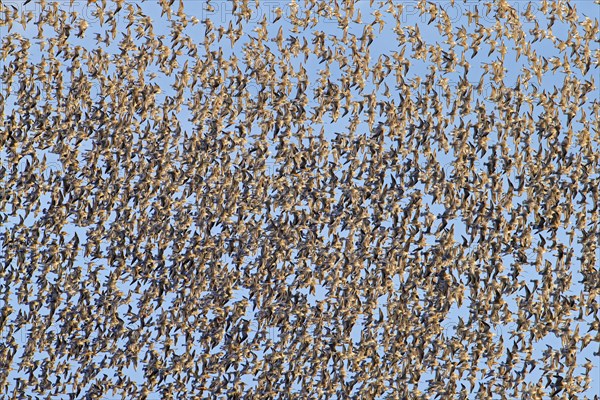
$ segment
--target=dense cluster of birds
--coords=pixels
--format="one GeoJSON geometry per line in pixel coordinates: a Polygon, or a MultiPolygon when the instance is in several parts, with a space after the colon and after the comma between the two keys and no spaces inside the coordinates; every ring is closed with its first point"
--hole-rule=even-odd
{"type": "Polygon", "coordinates": [[[241,398],[597,398],[599,329],[600,100],[595,82],[599,67],[598,16],[580,11],[583,3],[561,0],[532,3],[503,1],[472,2],[313,0],[271,3],[243,0],[228,2],[90,0],[86,2],[11,1],[0,6],[0,183],[0,393],[7,398],[138,398],[142,399],[241,398]]]}

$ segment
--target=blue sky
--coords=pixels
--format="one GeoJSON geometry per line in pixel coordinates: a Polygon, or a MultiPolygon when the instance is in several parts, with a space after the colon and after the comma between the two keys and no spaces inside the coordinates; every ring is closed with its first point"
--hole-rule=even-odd
{"type": "MultiPolygon", "coordinates": [[[[291,34],[290,14],[294,7],[285,2],[262,2],[256,7],[250,2],[255,11],[244,25],[244,34],[232,49],[228,37],[213,45],[213,49],[221,48],[225,59],[235,55],[241,62],[244,47],[248,42],[253,29],[257,27],[264,16],[268,20],[267,30],[270,37],[275,37],[280,27],[285,36],[291,34]],[[277,22],[272,24],[279,6],[283,11],[283,17],[277,22]]],[[[211,19],[215,35],[219,26],[227,27],[230,22],[235,24],[236,17],[232,15],[232,5],[228,2],[210,2],[212,8],[202,1],[184,1],[183,5],[186,15],[195,17],[200,21],[211,19]]],[[[419,15],[416,2],[392,2],[393,7],[403,7],[399,28],[408,30],[417,23],[424,41],[429,44],[437,42],[444,47],[434,22],[428,26],[428,15],[419,15]]],[[[376,38],[370,48],[371,65],[375,64],[380,56],[388,56],[403,51],[396,39],[392,17],[384,13],[388,6],[380,8],[386,23],[382,31],[375,25],[376,38]]],[[[68,2],[60,2],[59,9],[66,12],[75,11],[89,23],[85,37],[81,39],[71,36],[69,41],[88,49],[95,47],[94,34],[102,32],[98,19],[92,12],[92,7],[88,7],[81,2],[74,2],[72,9],[68,2]]],[[[465,25],[468,33],[472,32],[473,25],[468,25],[467,13],[486,9],[480,2],[457,2],[453,5],[449,2],[435,3],[447,12],[454,26],[465,25]]],[[[506,56],[504,86],[514,86],[519,76],[527,71],[527,60],[524,56],[516,60],[514,45],[509,39],[506,56]]],[[[308,89],[308,93],[318,87],[315,83],[326,66],[314,54],[305,61],[303,56],[292,58],[289,65],[296,70],[302,65],[312,84],[308,89]]],[[[161,16],[161,8],[153,1],[130,3],[139,7],[152,18],[154,31],[157,36],[164,35],[168,37],[170,25],[165,16],[161,16]]],[[[350,115],[332,122],[329,113],[324,113],[322,124],[311,125],[313,132],[318,133],[323,129],[325,138],[330,142],[347,129],[350,115]]],[[[305,38],[310,45],[314,32],[321,31],[328,35],[341,36],[342,32],[334,17],[317,16],[315,26],[297,35],[299,39],[305,38]]],[[[466,320],[469,316],[468,304],[466,300],[462,307],[453,307],[440,325],[447,336],[454,335],[460,320],[466,320]]],[[[358,1],[354,7],[362,14],[362,23],[351,23],[348,32],[359,36],[373,19],[371,12],[374,8],[367,1],[358,1]]],[[[51,149],[38,150],[38,156],[46,155],[47,165],[41,172],[46,176],[65,174],[66,169],[61,160],[51,149]]],[[[492,61],[486,57],[488,47],[482,43],[482,48],[475,59],[469,60],[471,67],[468,76],[469,83],[476,85],[479,80],[483,64],[492,61]]],[[[153,80],[161,89],[162,93],[157,98],[158,102],[174,94],[174,78],[167,76],[157,68],[149,69],[147,73],[155,72],[158,76],[153,80]]],[[[533,345],[533,359],[542,360],[544,351],[549,346],[558,350],[561,346],[560,339],[553,334],[548,334],[533,345]]],[[[33,227],[40,215],[11,214],[7,208],[3,211],[9,215],[2,228],[6,233],[19,223],[19,215],[23,216],[26,227],[33,227]]],[[[74,262],[85,270],[91,261],[97,266],[106,266],[98,275],[101,281],[108,280],[112,272],[103,259],[92,260],[80,253],[74,262]]],[[[515,327],[515,323],[505,321],[491,328],[495,340],[503,339],[505,347],[511,343],[510,333],[515,327]]],[[[202,129],[202,124],[195,125],[189,120],[193,115],[183,106],[177,116],[183,131],[190,135],[202,129]]],[[[554,87],[560,88],[564,81],[565,73],[545,73],[539,88],[552,92],[554,87]]],[[[408,82],[418,77],[424,80],[430,63],[411,59],[411,67],[404,80],[408,82]]],[[[281,163],[272,156],[277,152],[274,143],[266,162],[264,174],[275,178],[283,170],[281,163]]],[[[590,1],[573,2],[579,14],[598,21],[598,6],[590,1]]],[[[445,151],[440,149],[436,151],[437,160],[447,177],[452,174],[453,150],[445,151]]],[[[83,242],[91,231],[70,222],[64,226],[65,240],[69,241],[77,234],[83,242]]],[[[574,261],[572,267],[573,279],[568,294],[576,296],[582,291],[580,268],[581,261],[574,261]]],[[[596,360],[596,376],[600,374],[598,358],[592,354],[598,350],[598,342],[593,342],[578,354],[578,363],[582,364],[586,358],[596,360]]],[[[532,43],[539,56],[550,58],[556,55],[558,51],[550,41],[532,43]]],[[[204,39],[205,24],[200,22],[196,25],[189,24],[184,32],[198,44],[204,39]]],[[[25,29],[16,23],[11,30],[32,41],[38,31],[31,21],[25,29]]],[[[492,84],[485,84],[481,94],[475,94],[475,99],[488,107],[488,111],[493,109],[493,104],[488,98],[493,92],[492,84]]],[[[445,207],[435,202],[432,196],[427,194],[423,196],[424,204],[436,217],[444,212],[445,207]]],[[[454,225],[455,241],[462,241],[461,236],[467,234],[465,222],[458,217],[448,222],[454,225]]],[[[317,285],[315,294],[305,293],[311,305],[325,298],[328,289],[322,285],[317,285]]],[[[390,97],[397,105],[402,101],[395,90],[396,80],[393,72],[384,81],[391,91],[390,97]]],[[[233,307],[249,294],[247,289],[239,288],[234,290],[231,300],[226,304],[233,307]]],[[[559,239],[577,255],[582,246],[576,241],[570,244],[563,229],[559,229],[559,239]]],[[[12,334],[22,350],[28,341],[27,326],[12,334]]],[[[153,319],[158,319],[161,311],[167,312],[178,295],[168,294],[153,319]]],[[[539,271],[524,270],[520,279],[528,285],[531,279],[542,280],[539,271]]],[[[11,99],[17,99],[19,84],[15,82],[5,106],[4,115],[9,115],[11,108],[11,99]]],[[[358,343],[361,338],[362,322],[365,317],[361,315],[352,331],[352,340],[358,343]]],[[[129,367],[126,371],[133,381],[143,382],[144,372],[129,367]]],[[[457,91],[461,73],[447,74],[449,87],[457,91]]],[[[475,162],[475,173],[481,173],[487,169],[488,154],[475,162]]],[[[568,31],[564,23],[558,21],[553,30],[556,37],[565,37],[568,31]]],[[[43,55],[33,40],[30,52],[30,61],[39,61],[43,55]]],[[[343,76],[344,72],[329,66],[329,79],[334,83],[343,76]]],[[[591,316],[581,321],[573,321],[572,329],[578,326],[581,333],[586,332],[591,316]]],[[[277,327],[267,327],[267,334],[271,340],[277,341],[282,333],[277,327]]],[[[255,313],[248,307],[246,316],[252,329],[258,330],[255,313]]],[[[258,95],[260,84],[251,80],[247,88],[250,95],[258,95]]],[[[195,62],[192,57],[183,55],[177,59],[181,67],[187,62],[191,69],[195,62]]],[[[587,115],[593,119],[593,113],[590,106],[592,99],[598,100],[598,90],[589,95],[587,115]]],[[[594,68],[585,76],[576,69],[573,75],[580,79],[590,79],[596,75],[594,68]]],[[[506,300],[513,314],[519,312],[514,295],[506,300]]],[[[528,2],[509,2],[519,12],[524,12],[528,6],[528,2]]],[[[387,299],[385,295],[379,299],[378,306],[387,317],[387,299]]],[[[5,167],[12,167],[14,163],[3,150],[0,154],[5,167]]],[[[197,193],[184,199],[194,209],[199,201],[197,193]]],[[[13,388],[19,372],[13,370],[8,377],[9,388],[13,388]]],[[[600,391],[600,382],[596,379],[587,394],[591,396],[600,391]]],[[[362,120],[357,127],[357,134],[369,132],[368,124],[362,120]]],[[[104,50],[110,55],[120,54],[117,42],[104,50]]],[[[116,16],[120,30],[126,25],[125,11],[116,16]]],[[[485,26],[493,25],[495,20],[482,14],[479,21],[485,26]]],[[[100,97],[101,85],[93,80],[91,94],[100,97]]],[[[84,140],[80,145],[81,155],[94,144],[90,140],[84,140]]],[[[32,2],[23,9],[36,15],[40,7],[32,2]]],[[[123,293],[133,288],[129,282],[119,282],[118,287],[123,293]]],[[[16,168],[19,172],[26,170],[27,158],[19,160],[16,168]]],[[[27,307],[18,304],[14,295],[11,299],[14,312],[27,307]]],[[[530,143],[533,150],[549,145],[547,141],[530,143]]],[[[22,2],[4,2],[5,8],[14,5],[23,11],[22,2]]],[[[403,283],[401,277],[397,275],[392,282],[398,290],[403,283]]],[[[539,369],[527,377],[528,382],[535,381],[540,375],[539,369]]],[[[369,93],[377,89],[369,80],[363,93],[369,93]]],[[[385,95],[385,86],[383,82],[376,92],[378,98],[385,95]]],[[[0,39],[10,34],[6,26],[1,26],[0,39]]],[[[113,211],[104,226],[108,226],[118,217],[113,211]]],[[[546,253],[544,259],[555,263],[556,254],[546,253]]],[[[543,19],[538,5],[533,5],[530,10],[543,19]]],[[[120,305],[117,310],[122,316],[127,312],[128,305],[120,305]]],[[[503,260],[506,269],[511,268],[512,256],[503,260]]],[[[57,274],[50,273],[45,277],[51,282],[59,278],[57,274]]],[[[135,303],[143,294],[133,295],[131,303],[135,311],[135,303]]],[[[257,255],[251,253],[245,261],[249,266],[257,255]]],[[[533,116],[539,116],[543,110],[538,106],[533,109],[533,116]]],[[[527,197],[513,197],[515,207],[527,197]]],[[[427,379],[421,379],[419,389],[426,390],[427,379]]],[[[254,384],[251,375],[243,380],[250,387],[254,384]]],[[[269,47],[274,54],[278,54],[277,45],[273,42],[269,47]]],[[[597,135],[593,142],[594,152],[599,152],[597,135]]],[[[218,236],[221,232],[219,227],[214,227],[210,234],[218,236]]],[[[535,249],[540,235],[534,234],[534,242],[530,249],[535,249]]],[[[534,23],[524,23],[524,32],[534,27],[534,23]]],[[[128,176],[125,171],[119,170],[117,174],[125,180],[128,176]]],[[[418,184],[411,190],[426,191],[422,184],[418,184]]],[[[38,351],[35,358],[42,360],[47,354],[38,351]]],[[[391,183],[391,173],[385,175],[384,184],[391,183]]],[[[41,204],[49,204],[49,195],[40,199],[41,204]]],[[[355,89],[352,93],[355,99],[361,99],[361,94],[355,89]]],[[[251,126],[251,133],[259,133],[257,124],[251,126]]],[[[115,379],[110,370],[105,369],[108,379],[115,379]]],[[[385,146],[393,146],[393,141],[386,137],[385,146]]],[[[575,122],[572,127],[576,131],[581,127],[581,123],[575,122]]],[[[224,257],[221,261],[224,265],[231,262],[230,258],[224,257]]],[[[298,10],[304,11],[304,2],[298,2],[298,10]]],[[[490,144],[498,139],[494,132],[490,138],[490,144]]],[[[574,145],[569,151],[574,155],[579,149],[574,145]]],[[[427,246],[434,246],[434,240],[429,236],[427,246]]],[[[192,93],[188,89],[184,93],[186,98],[192,97],[192,93]]],[[[308,139],[291,138],[297,141],[306,144],[308,139]]],[[[173,254],[170,248],[164,253],[167,258],[173,254]]],[[[211,101],[209,95],[205,93],[202,101],[211,101]]],[[[527,258],[535,258],[534,251],[529,251],[527,258]]],[[[7,64],[7,60],[0,60],[0,68],[7,64]]],[[[383,226],[388,228],[392,221],[384,221],[383,226]]],[[[336,200],[343,194],[339,189],[336,193],[336,200]]],[[[103,243],[102,251],[106,251],[109,244],[103,243]]],[[[115,4],[108,4],[107,9],[115,9],[115,4]]],[[[56,100],[49,97],[44,100],[50,103],[56,100]]],[[[211,321],[215,316],[210,314],[205,317],[211,321]]],[[[178,351],[184,351],[185,347],[179,344],[178,351]]],[[[312,99],[308,106],[316,105],[316,101],[312,99]]],[[[146,284],[142,286],[142,292],[150,287],[146,284]]],[[[407,45],[406,56],[412,52],[407,45]]],[[[508,185],[506,181],[502,184],[506,191],[508,185]]],[[[440,94],[443,88],[435,86],[440,94]]],[[[565,122],[566,118],[563,114],[560,121],[565,122]]],[[[194,222],[190,228],[190,233],[195,227],[194,222]]],[[[116,346],[125,345],[121,340],[116,346]]],[[[597,173],[591,179],[599,179],[597,173]]],[[[104,355],[98,355],[97,363],[104,355]]],[[[291,89],[290,97],[296,95],[291,89]]],[[[413,92],[414,100],[419,94],[413,92]]],[[[360,179],[356,184],[365,184],[360,179]]],[[[407,197],[402,206],[409,202],[407,197]]],[[[54,326],[56,333],[61,329],[54,326]]],[[[168,39],[163,40],[168,47],[168,39]]],[[[463,116],[467,120],[473,116],[463,116]]],[[[198,51],[204,51],[200,45],[198,51]]],[[[428,94],[423,88],[423,95],[428,94]]],[[[225,129],[233,130],[233,126],[225,129]]]]}

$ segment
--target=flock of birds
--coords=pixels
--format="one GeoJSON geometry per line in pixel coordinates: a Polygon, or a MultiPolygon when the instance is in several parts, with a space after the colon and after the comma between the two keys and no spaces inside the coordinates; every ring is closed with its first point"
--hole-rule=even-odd
{"type": "Polygon", "coordinates": [[[0,228],[0,393],[7,398],[87,399],[298,398],[598,398],[599,312],[600,100],[595,82],[599,67],[599,18],[578,12],[580,2],[560,0],[529,3],[498,0],[485,2],[315,1],[270,4],[268,14],[258,0],[225,2],[90,0],[86,2],[8,2],[0,6],[0,114],[0,228]]]}

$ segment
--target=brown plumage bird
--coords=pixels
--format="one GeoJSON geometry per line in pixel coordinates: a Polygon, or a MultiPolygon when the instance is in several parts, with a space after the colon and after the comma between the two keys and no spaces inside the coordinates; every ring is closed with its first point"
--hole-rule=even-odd
{"type": "Polygon", "coordinates": [[[5,397],[142,398],[290,398],[525,397],[590,398],[597,389],[598,284],[598,140],[597,51],[598,19],[584,3],[545,0],[537,5],[497,0],[481,5],[419,1],[412,5],[389,2],[296,2],[275,7],[244,0],[225,5],[208,1],[199,7],[183,1],[138,2],[91,0],[85,4],[46,2],[0,5],[0,227],[0,388],[5,397]]]}

